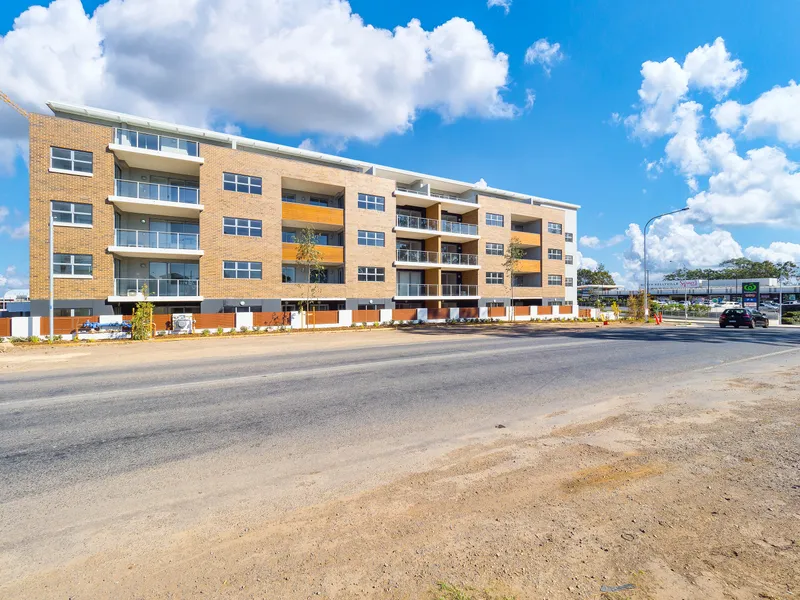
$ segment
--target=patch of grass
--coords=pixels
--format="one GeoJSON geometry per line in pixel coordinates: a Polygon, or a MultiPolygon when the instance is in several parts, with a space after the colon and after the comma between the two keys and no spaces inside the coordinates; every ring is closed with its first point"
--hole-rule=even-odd
{"type": "Polygon", "coordinates": [[[435,600],[516,600],[516,596],[502,595],[496,595],[492,592],[488,590],[479,590],[469,587],[458,587],[452,584],[439,581],[436,585],[437,589],[434,596],[435,600]]]}

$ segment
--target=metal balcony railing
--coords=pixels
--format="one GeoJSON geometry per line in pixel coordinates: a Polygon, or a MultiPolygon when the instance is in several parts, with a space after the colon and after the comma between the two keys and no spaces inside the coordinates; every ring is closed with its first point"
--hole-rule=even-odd
{"type": "Polygon", "coordinates": [[[441,287],[441,296],[451,297],[470,296],[478,296],[477,285],[444,284],[441,287]]]}
{"type": "Polygon", "coordinates": [[[115,182],[115,195],[121,197],[172,202],[187,204],[199,204],[199,189],[195,188],[133,181],[117,179],[115,182]]]}
{"type": "Polygon", "coordinates": [[[135,130],[120,128],[115,128],[114,133],[114,140],[116,144],[138,148],[166,152],[195,157],[199,156],[199,143],[180,138],[141,132],[135,130]]]}
{"type": "Polygon", "coordinates": [[[478,296],[478,286],[474,285],[467,285],[445,284],[440,286],[435,284],[420,284],[398,283],[396,289],[396,297],[455,297],[478,296]]]}
{"type": "Polygon", "coordinates": [[[190,250],[199,250],[199,234],[191,233],[178,233],[136,230],[115,229],[115,245],[121,247],[165,249],[190,250]]]}
{"type": "Polygon", "coordinates": [[[400,262],[427,263],[439,263],[439,253],[420,250],[401,249],[397,249],[397,256],[396,260],[400,262]]]}
{"type": "Polygon", "coordinates": [[[397,226],[400,227],[415,229],[430,231],[439,231],[439,222],[438,220],[402,215],[397,215],[397,226]]]}
{"type": "Polygon", "coordinates": [[[441,253],[441,263],[445,264],[463,266],[478,266],[478,256],[473,254],[451,253],[441,253]]]}
{"type": "Polygon", "coordinates": [[[477,235],[478,230],[477,225],[450,221],[441,221],[441,232],[466,235],[477,235]]]}
{"type": "Polygon", "coordinates": [[[195,297],[200,295],[199,288],[199,280],[185,279],[165,279],[149,278],[145,279],[131,278],[117,278],[115,281],[115,295],[135,297],[143,293],[144,288],[147,288],[148,297],[195,297]]]}

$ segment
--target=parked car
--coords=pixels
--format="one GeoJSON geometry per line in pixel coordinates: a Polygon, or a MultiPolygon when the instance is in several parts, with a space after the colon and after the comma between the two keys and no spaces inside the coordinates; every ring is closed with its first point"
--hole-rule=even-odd
{"type": "Polygon", "coordinates": [[[752,328],[759,326],[766,328],[769,326],[769,320],[761,312],[750,309],[740,308],[728,308],[719,316],[719,325],[722,329],[729,325],[738,328],[741,326],[752,328]]]}

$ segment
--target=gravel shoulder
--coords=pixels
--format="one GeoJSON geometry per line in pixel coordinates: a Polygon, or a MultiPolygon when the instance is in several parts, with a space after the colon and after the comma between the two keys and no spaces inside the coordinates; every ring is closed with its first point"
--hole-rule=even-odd
{"type": "MultiPolygon", "coordinates": [[[[462,440],[448,448],[428,449],[417,456],[393,457],[393,477],[371,485],[343,485],[344,473],[331,469],[285,480],[296,499],[292,508],[265,507],[258,515],[245,510],[210,516],[204,525],[179,532],[160,531],[159,515],[137,515],[136,531],[119,538],[112,522],[103,536],[104,549],[51,569],[26,565],[27,576],[0,584],[0,597],[20,599],[68,598],[468,598],[495,600],[503,598],[710,599],[791,598],[800,593],[800,389],[798,352],[789,352],[773,358],[687,373],[684,382],[645,393],[609,396],[606,401],[528,421],[500,423],[483,437],[462,440]],[[621,591],[601,591],[632,585],[621,591]]],[[[210,489],[225,482],[225,464],[205,476],[210,489]]],[[[358,469],[382,469],[379,448],[372,462],[359,462],[358,469]]]]}

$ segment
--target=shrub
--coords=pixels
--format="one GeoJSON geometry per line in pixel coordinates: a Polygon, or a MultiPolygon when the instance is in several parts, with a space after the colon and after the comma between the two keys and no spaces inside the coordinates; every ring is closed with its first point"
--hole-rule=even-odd
{"type": "Polygon", "coordinates": [[[249,329],[246,325],[242,325],[240,328],[240,332],[243,333],[247,333],[249,329]]]}
{"type": "Polygon", "coordinates": [[[210,331],[207,329],[203,329],[201,333],[202,336],[205,337],[210,336],[210,331]]]}
{"type": "MultiPolygon", "coordinates": [[[[131,339],[136,340],[145,340],[150,338],[152,329],[153,313],[154,305],[146,301],[142,301],[137,303],[133,311],[131,322],[131,339]]],[[[148,296],[148,290],[146,284],[142,289],[142,294],[146,299],[148,296]]]]}
{"type": "Polygon", "coordinates": [[[40,341],[40,337],[35,335],[34,336],[30,336],[29,341],[33,343],[39,343],[40,341]]]}
{"type": "Polygon", "coordinates": [[[218,326],[216,331],[217,333],[217,335],[222,335],[224,332],[224,330],[222,326],[218,326]]]}

